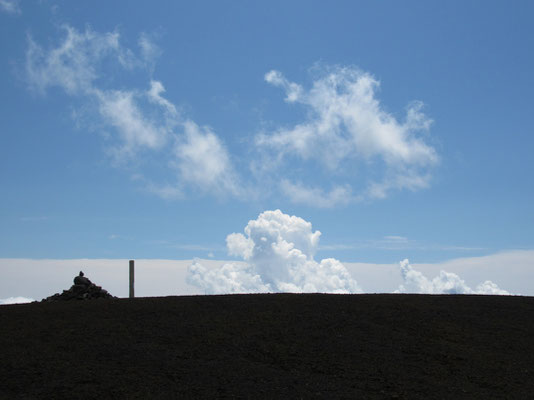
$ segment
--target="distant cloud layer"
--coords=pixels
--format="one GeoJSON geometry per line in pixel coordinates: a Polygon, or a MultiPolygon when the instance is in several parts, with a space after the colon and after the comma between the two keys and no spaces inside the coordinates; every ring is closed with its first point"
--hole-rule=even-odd
{"type": "Polygon", "coordinates": [[[26,75],[30,88],[44,95],[50,87],[59,87],[67,94],[83,100],[85,104],[75,117],[81,122],[88,113],[92,128],[102,132],[107,141],[107,150],[113,162],[119,165],[154,159],[167,170],[165,178],[150,176],[149,167],[135,173],[135,181],[145,185],[146,190],[167,199],[182,199],[193,190],[199,193],[249,199],[267,194],[282,196],[292,202],[325,208],[348,204],[352,202],[386,197],[392,189],[418,190],[429,185],[431,167],[438,163],[439,158],[434,148],[424,141],[419,133],[428,131],[432,121],[422,112],[423,104],[417,101],[409,105],[404,120],[400,121],[384,110],[376,96],[380,83],[370,74],[352,67],[326,67],[316,70],[316,75],[309,89],[288,80],[281,72],[274,70],[265,74],[265,82],[284,89],[287,103],[304,107],[307,118],[291,127],[280,127],[268,132],[251,132],[252,140],[246,154],[232,154],[229,147],[213,129],[199,124],[186,116],[166,97],[164,83],[152,78],[155,62],[162,52],[146,33],[139,35],[138,48],[133,50],[124,46],[118,31],[99,33],[87,27],[83,32],[65,24],[62,28],[64,36],[55,46],[45,49],[29,36],[26,57],[26,75]],[[122,78],[140,74],[144,86],[138,87],[115,83],[122,78]]]}
{"type": "MultiPolygon", "coordinates": [[[[509,293],[533,296],[534,292],[531,283],[534,279],[534,250],[498,253],[486,256],[455,259],[440,264],[419,264],[409,267],[407,262],[392,264],[342,263],[353,282],[357,280],[356,292],[375,293],[459,293],[502,294],[509,293]],[[488,278],[499,285],[487,283],[488,278]]],[[[263,279],[258,269],[254,270],[251,265],[253,257],[248,233],[230,235],[229,241],[233,252],[247,257],[248,261],[234,262],[211,260],[171,260],[139,259],[135,260],[136,278],[136,295],[143,297],[150,296],[195,295],[207,293],[249,293],[268,290],[267,278],[263,279]],[[200,267],[196,272],[192,266],[200,267]]],[[[24,302],[45,298],[72,285],[72,278],[82,269],[93,282],[102,286],[115,296],[128,297],[128,259],[0,259],[0,287],[1,303],[24,302]]],[[[346,281],[337,286],[331,278],[328,292],[334,287],[349,289],[343,269],[340,277],[346,281]]],[[[303,247],[317,231],[303,227],[305,239],[303,247]]],[[[288,242],[297,239],[290,239],[291,233],[280,233],[288,242]]],[[[327,270],[330,278],[337,273],[334,269],[327,270]]],[[[207,249],[195,246],[188,247],[203,252],[207,249]]],[[[328,291],[321,285],[315,289],[328,291]]],[[[316,269],[321,263],[317,262],[313,265],[316,269]]],[[[276,269],[270,276],[277,275],[276,269]]],[[[267,265],[268,259],[261,262],[267,265]]],[[[311,282],[316,278],[309,277],[311,282]]]]}
{"type": "MultiPolygon", "coordinates": [[[[312,230],[312,225],[301,218],[284,214],[279,210],[262,212],[256,220],[250,220],[244,230],[245,234],[233,233],[226,238],[229,254],[242,258],[245,263],[227,263],[217,268],[205,268],[200,261],[196,261],[189,267],[188,282],[204,290],[206,294],[275,292],[292,292],[359,293],[364,292],[341,262],[332,258],[324,259],[318,262],[313,259],[317,249],[321,232],[312,230]]],[[[396,292],[402,293],[451,294],[510,294],[490,281],[485,281],[472,290],[457,274],[444,271],[431,280],[410,266],[408,260],[403,260],[399,265],[399,273],[402,277],[402,283],[396,292]]]]}
{"type": "Polygon", "coordinates": [[[420,272],[414,269],[409,265],[409,261],[406,259],[400,262],[400,270],[404,283],[399,287],[398,292],[403,293],[445,294],[490,294],[505,295],[510,294],[506,291],[501,289],[494,283],[488,280],[480,284],[474,289],[470,288],[459,276],[453,273],[444,271],[440,271],[439,275],[431,280],[427,278],[420,272]]]}
{"type": "Polygon", "coordinates": [[[4,299],[0,299],[0,305],[18,304],[25,303],[30,303],[34,301],[34,299],[22,297],[11,297],[4,299]]]}

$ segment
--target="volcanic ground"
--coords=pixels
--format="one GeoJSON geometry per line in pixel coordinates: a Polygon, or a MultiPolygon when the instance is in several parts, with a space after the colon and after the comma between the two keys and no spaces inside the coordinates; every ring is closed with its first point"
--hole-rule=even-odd
{"type": "Polygon", "coordinates": [[[128,399],[216,398],[399,398],[449,399],[495,398],[530,399],[534,397],[534,298],[516,296],[263,294],[119,299],[40,303],[0,306],[0,399],[48,399],[105,398],[128,399]]]}

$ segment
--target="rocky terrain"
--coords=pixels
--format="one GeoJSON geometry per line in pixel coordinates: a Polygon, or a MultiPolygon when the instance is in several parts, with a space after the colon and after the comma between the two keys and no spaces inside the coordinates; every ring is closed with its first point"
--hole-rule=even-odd
{"type": "Polygon", "coordinates": [[[42,302],[60,301],[83,300],[103,299],[114,298],[111,294],[101,287],[94,284],[86,277],[84,275],[83,271],[80,271],[79,275],[74,278],[74,286],[73,284],[69,290],[64,290],[61,294],[57,293],[42,300],[42,302]]]}
{"type": "Polygon", "coordinates": [[[253,398],[480,399],[532,399],[534,390],[534,297],[482,296],[272,294],[256,295],[206,296],[44,302],[19,305],[0,306],[0,399],[86,399],[253,398]]]}

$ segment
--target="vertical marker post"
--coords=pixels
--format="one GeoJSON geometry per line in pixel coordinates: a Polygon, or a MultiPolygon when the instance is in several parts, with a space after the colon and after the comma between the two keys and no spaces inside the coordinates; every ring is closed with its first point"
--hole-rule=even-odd
{"type": "Polygon", "coordinates": [[[134,292],[134,260],[129,260],[129,298],[133,298],[135,297],[134,292]]]}

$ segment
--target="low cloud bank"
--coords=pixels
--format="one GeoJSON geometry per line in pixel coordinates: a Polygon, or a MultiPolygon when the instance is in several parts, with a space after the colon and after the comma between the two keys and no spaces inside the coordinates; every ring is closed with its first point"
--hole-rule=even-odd
{"type": "Polygon", "coordinates": [[[431,280],[425,277],[421,272],[414,269],[410,266],[409,261],[406,259],[399,263],[403,283],[396,292],[401,293],[447,294],[487,294],[506,295],[511,294],[506,291],[499,288],[496,284],[491,281],[487,280],[480,284],[474,289],[470,288],[459,276],[453,273],[441,270],[439,274],[431,280]]]}
{"type": "Polygon", "coordinates": [[[30,303],[34,301],[36,301],[35,300],[31,298],[19,297],[11,297],[4,299],[0,299],[0,305],[18,304],[25,303],[30,303]]]}
{"type": "MultiPolygon", "coordinates": [[[[281,292],[303,293],[308,292],[339,293],[360,293],[364,291],[340,261],[332,258],[315,261],[314,255],[318,247],[321,232],[312,230],[312,224],[299,217],[286,215],[279,210],[262,212],[256,220],[250,220],[244,230],[245,234],[233,233],[227,236],[226,240],[229,254],[242,258],[245,262],[227,263],[217,268],[206,268],[200,260],[195,260],[188,269],[187,282],[203,290],[207,294],[281,292]]],[[[453,294],[492,294],[505,295],[509,293],[488,280],[480,284],[473,290],[456,274],[442,270],[439,275],[431,280],[412,267],[406,259],[398,264],[403,282],[395,292],[400,293],[453,294]]]]}

